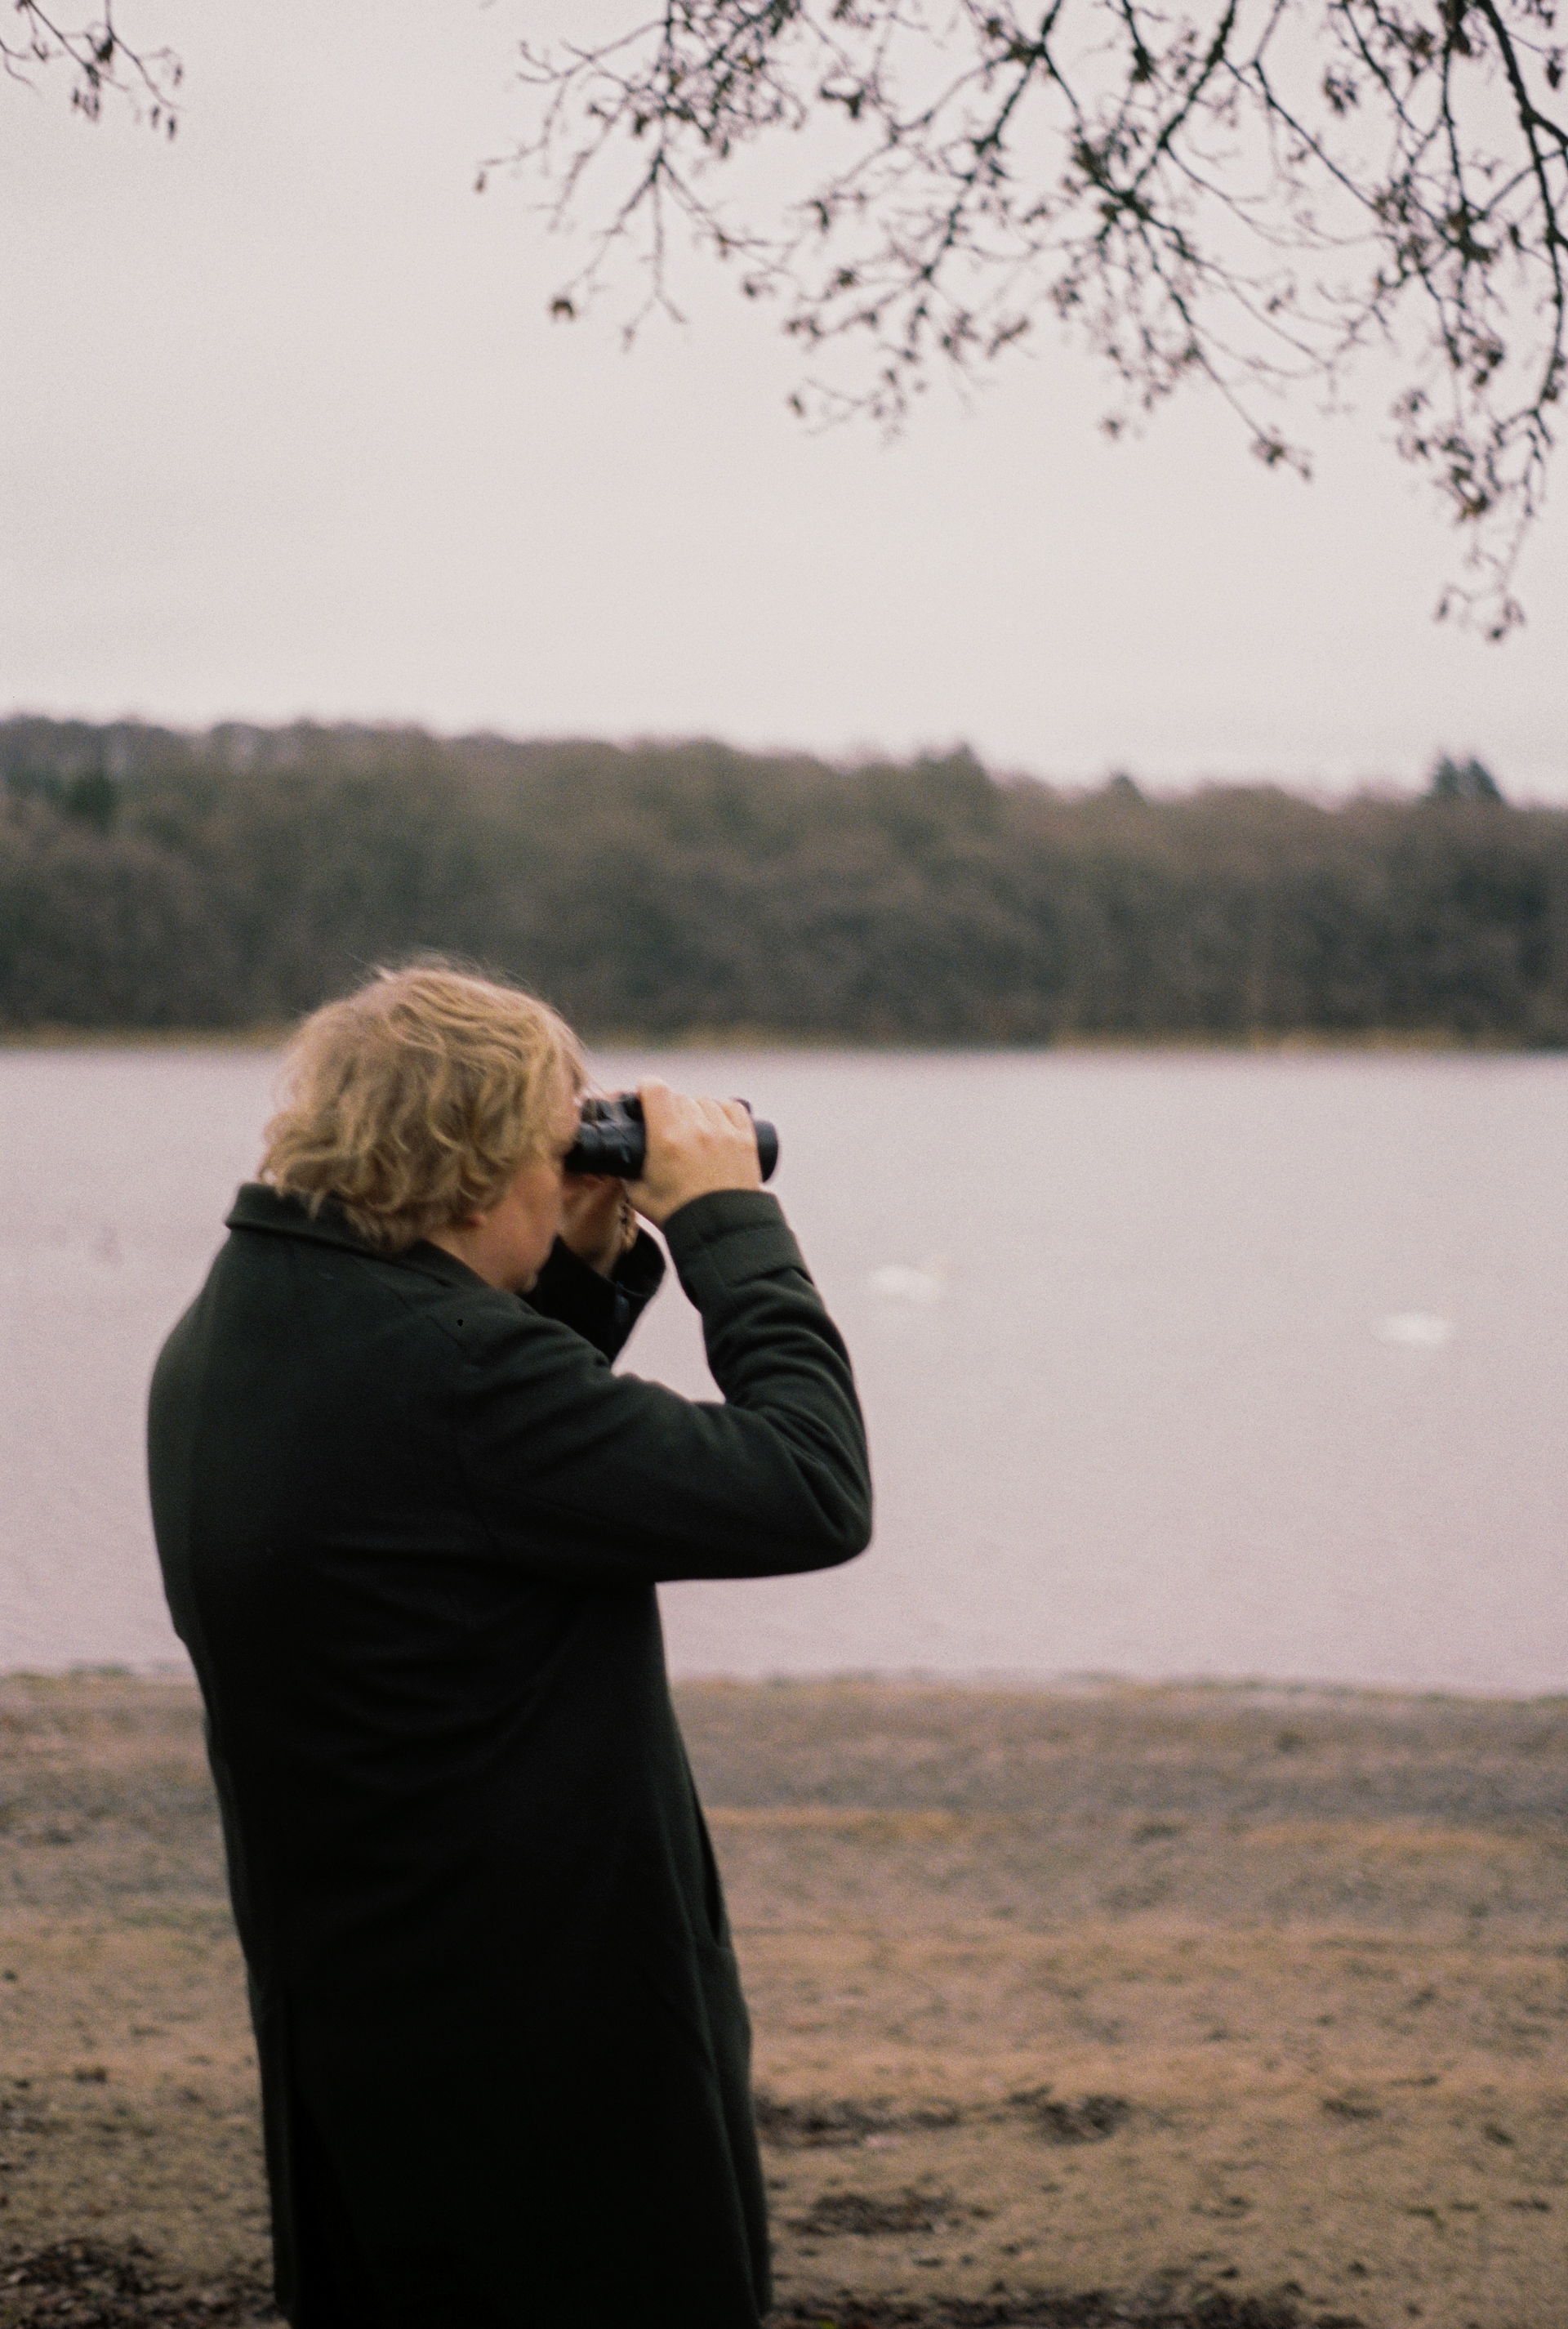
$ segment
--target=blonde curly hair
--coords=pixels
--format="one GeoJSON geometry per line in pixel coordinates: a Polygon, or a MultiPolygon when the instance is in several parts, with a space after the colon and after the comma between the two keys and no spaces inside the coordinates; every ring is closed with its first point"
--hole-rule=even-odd
{"type": "Polygon", "coordinates": [[[520,1167],[549,1152],[561,1098],[581,1094],[586,1072],[576,1036],[553,1009],[521,989],[437,962],[380,970],[362,989],[313,1013],[299,1027],[286,1053],[281,1107],[267,1127],[260,1177],[278,1190],[303,1196],[313,1213],[333,1199],[359,1234],[379,1249],[392,1253],[497,1202],[520,1167]]]}

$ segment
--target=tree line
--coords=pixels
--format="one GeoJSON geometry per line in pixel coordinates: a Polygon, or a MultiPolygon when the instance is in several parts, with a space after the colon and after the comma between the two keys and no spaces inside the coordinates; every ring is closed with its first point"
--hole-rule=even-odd
{"type": "Polygon", "coordinates": [[[665,1038],[711,1030],[769,1038],[979,1044],[1110,1038],[1262,1039],[1382,1033],[1538,1045],[1568,1044],[1568,810],[1510,807],[1479,762],[1441,762],[1422,801],[1363,797],[1329,807],[1264,784],[1206,787],[1178,798],[1149,799],[1125,777],[1088,794],[991,776],[969,752],[841,768],[805,756],[746,754],[717,743],[521,742],[484,735],[445,740],[411,728],[221,726],[196,735],[145,725],[14,718],[0,725],[0,1027],[235,1030],[282,1023],[361,977],[369,966],[432,949],[521,978],[590,1033],[665,1038]]]}

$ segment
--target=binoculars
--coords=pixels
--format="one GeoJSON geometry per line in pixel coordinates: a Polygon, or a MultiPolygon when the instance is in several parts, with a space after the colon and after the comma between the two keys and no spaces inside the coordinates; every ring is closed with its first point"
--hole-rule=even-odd
{"type": "MultiPolygon", "coordinates": [[[[577,1142],[565,1158],[565,1170],[576,1174],[609,1174],[634,1181],[643,1175],[646,1147],[643,1105],[637,1094],[622,1094],[607,1098],[587,1098],[582,1102],[577,1142]]],[[[779,1142],[775,1127],[769,1122],[753,1118],[763,1181],[771,1179],[778,1160],[779,1142]]]]}

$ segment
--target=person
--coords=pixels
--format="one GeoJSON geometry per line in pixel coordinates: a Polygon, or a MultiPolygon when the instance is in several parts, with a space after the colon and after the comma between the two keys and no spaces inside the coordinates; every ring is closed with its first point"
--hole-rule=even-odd
{"type": "Polygon", "coordinates": [[[745,1109],[643,1082],[647,1160],[636,1185],[568,1174],[585,1070],[569,1029],[532,996],[441,966],[387,972],[303,1023],[257,1183],[241,1187],[211,1273],[156,1363],[148,1426],[154,1524],[170,1607],[200,1681],[258,2049],[279,2305],[296,2329],[756,2329],[769,2301],[765,2204],[749,2093],[747,2020],[718,1871],[669,1695],[654,1587],[670,1579],[756,1577],[831,1568],[868,1542],[871,1491],[850,1360],[760,1170],[745,1109]],[[611,1367],[664,1265],[641,1218],[657,1226],[701,1324],[720,1400],[691,1400],[611,1367]]]}

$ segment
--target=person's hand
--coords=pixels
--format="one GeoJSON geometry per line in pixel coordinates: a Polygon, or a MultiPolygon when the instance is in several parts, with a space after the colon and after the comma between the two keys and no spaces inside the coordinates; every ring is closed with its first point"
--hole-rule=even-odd
{"type": "Polygon", "coordinates": [[[564,1176],[560,1236],[567,1248],[601,1275],[610,1276],[624,1255],[629,1251],[638,1234],[637,1222],[624,1182],[615,1176],[568,1174],[564,1176]]]}
{"type": "Polygon", "coordinates": [[[637,1211],[658,1225],[698,1196],[727,1190],[760,1190],[762,1183],[760,1163],[751,1117],[743,1104],[675,1093],[662,1080],[652,1080],[638,1084],[647,1136],[643,1177],[630,1187],[629,1195],[637,1211]]]}

